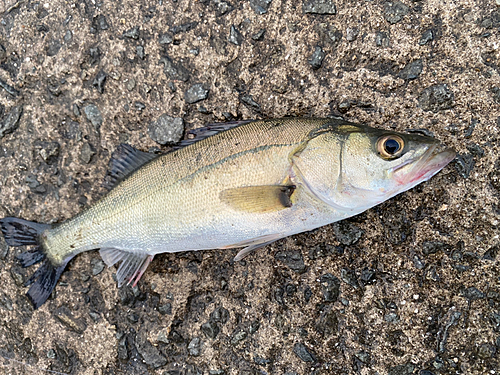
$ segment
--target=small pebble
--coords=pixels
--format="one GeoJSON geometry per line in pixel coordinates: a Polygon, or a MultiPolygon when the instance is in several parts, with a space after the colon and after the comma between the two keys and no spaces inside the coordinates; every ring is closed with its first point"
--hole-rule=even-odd
{"type": "Polygon", "coordinates": [[[317,360],[315,355],[313,351],[307,348],[304,344],[300,343],[295,343],[293,351],[302,361],[307,362],[316,362],[317,360]]]}
{"type": "Polygon", "coordinates": [[[332,15],[336,14],[336,8],[334,2],[331,0],[308,0],[304,2],[302,8],[304,13],[315,14],[324,14],[322,15],[328,14],[332,15]]]}
{"type": "Polygon", "coordinates": [[[135,26],[134,28],[128,30],[123,33],[123,36],[130,39],[138,40],[140,35],[140,33],[139,26],[135,26]]]}
{"type": "Polygon", "coordinates": [[[173,37],[168,33],[162,33],[164,34],[160,34],[158,40],[159,44],[163,45],[172,43],[173,41],[173,37]]]}
{"type": "Polygon", "coordinates": [[[189,342],[188,347],[189,354],[194,357],[196,357],[200,355],[201,353],[201,349],[202,343],[200,338],[199,337],[195,337],[189,342]]]}
{"type": "Polygon", "coordinates": [[[88,104],[83,109],[85,114],[87,118],[92,124],[94,126],[95,130],[99,130],[101,125],[102,125],[103,121],[101,114],[98,108],[95,104],[88,104]]]}
{"type": "Polygon", "coordinates": [[[136,46],[136,53],[138,57],[142,60],[144,60],[145,56],[145,51],[143,46],[136,46]]]}
{"type": "Polygon", "coordinates": [[[266,30],[267,29],[260,29],[258,32],[252,35],[252,39],[255,41],[259,41],[263,40],[266,30]]]}
{"type": "Polygon", "coordinates": [[[228,40],[231,43],[239,46],[240,45],[242,44],[243,40],[244,39],[242,34],[238,31],[234,25],[232,25],[230,29],[230,34],[228,40]]]}
{"type": "Polygon", "coordinates": [[[326,55],[322,48],[320,46],[316,46],[309,60],[309,63],[314,70],[316,70],[320,68],[323,62],[326,55]]]}
{"type": "Polygon", "coordinates": [[[339,279],[331,274],[328,273],[321,276],[320,280],[322,288],[324,301],[327,302],[336,302],[340,294],[340,288],[341,284],[339,279]]]}
{"type": "Polygon", "coordinates": [[[170,116],[166,114],[163,114],[156,120],[150,123],[148,129],[148,133],[152,140],[156,142],[161,145],[171,144],[176,143],[181,139],[184,132],[184,123],[183,119],[178,117],[176,118],[170,116]]]}
{"type": "Polygon", "coordinates": [[[410,10],[408,6],[399,1],[389,1],[384,4],[384,17],[390,24],[394,24],[400,22],[404,16],[408,14],[410,10]]]}
{"type": "Polygon", "coordinates": [[[206,338],[215,339],[218,334],[219,334],[220,330],[216,323],[211,321],[204,323],[201,327],[201,331],[208,337],[206,338]]]}
{"type": "Polygon", "coordinates": [[[359,29],[357,28],[347,28],[346,31],[346,40],[350,42],[355,41],[359,33],[359,29]]]}
{"type": "Polygon", "coordinates": [[[184,96],[186,102],[190,104],[193,104],[206,99],[207,98],[209,93],[209,89],[205,88],[203,84],[199,83],[196,83],[189,87],[184,96]]]}
{"type": "Polygon", "coordinates": [[[435,40],[434,39],[434,31],[431,29],[427,30],[422,34],[422,35],[419,41],[419,45],[425,45],[431,41],[435,40]]]}
{"type": "Polygon", "coordinates": [[[431,111],[436,112],[438,111],[452,108],[454,105],[454,95],[452,91],[448,88],[446,84],[438,84],[425,88],[420,95],[418,99],[419,105],[424,111],[431,111]]]}
{"type": "Polygon", "coordinates": [[[388,47],[390,43],[390,39],[387,33],[385,32],[380,32],[380,31],[376,33],[375,39],[375,43],[377,47],[388,47]]]}
{"type": "Polygon", "coordinates": [[[13,133],[17,129],[19,125],[19,121],[22,115],[23,111],[23,106],[14,106],[11,110],[0,122],[0,139],[4,137],[7,134],[13,133]]]}
{"type": "Polygon", "coordinates": [[[273,0],[249,0],[250,7],[258,14],[261,15],[267,13],[267,12],[272,1],[273,0]]]}
{"type": "Polygon", "coordinates": [[[423,64],[421,59],[418,59],[406,65],[399,73],[399,77],[405,80],[412,80],[418,78],[419,76],[422,72],[423,68],[423,64]]]}
{"type": "Polygon", "coordinates": [[[130,78],[127,83],[127,89],[128,91],[132,91],[135,87],[136,86],[136,82],[134,78],[130,78]]]}

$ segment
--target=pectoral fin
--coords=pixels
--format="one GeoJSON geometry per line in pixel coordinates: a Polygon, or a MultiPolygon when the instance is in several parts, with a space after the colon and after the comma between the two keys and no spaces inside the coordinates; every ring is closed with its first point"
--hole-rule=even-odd
{"type": "Polygon", "coordinates": [[[296,188],[293,184],[288,186],[282,185],[265,185],[263,186],[253,186],[229,189],[222,191],[220,195],[221,200],[236,210],[254,213],[261,213],[281,210],[292,206],[292,202],[290,198],[296,188]]]}

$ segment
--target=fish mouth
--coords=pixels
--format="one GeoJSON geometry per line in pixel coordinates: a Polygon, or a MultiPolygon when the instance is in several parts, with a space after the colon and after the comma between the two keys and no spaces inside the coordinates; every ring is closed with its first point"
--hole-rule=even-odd
{"type": "Polygon", "coordinates": [[[408,189],[420,183],[428,180],[442,169],[454,159],[457,153],[452,149],[440,144],[436,144],[429,147],[429,149],[421,156],[420,160],[416,161],[411,159],[394,169],[394,177],[399,185],[403,185],[408,189]],[[412,164],[413,166],[407,167],[412,164]]]}

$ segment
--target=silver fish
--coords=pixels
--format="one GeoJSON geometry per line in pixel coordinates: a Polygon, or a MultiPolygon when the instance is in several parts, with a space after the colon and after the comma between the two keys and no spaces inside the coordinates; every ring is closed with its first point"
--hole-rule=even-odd
{"type": "Polygon", "coordinates": [[[160,156],[138,151],[129,146],[120,147],[112,162],[112,175],[117,181],[116,186],[103,198],[73,218],[57,225],[46,225],[15,218],[5,218],[0,221],[5,239],[10,246],[35,245],[34,250],[22,253],[18,258],[25,267],[44,261],[27,284],[32,284],[27,294],[36,309],[45,302],[68,262],[80,252],[97,249],[108,266],[121,262],[117,272],[118,285],[129,283],[136,284],[155,255],[159,253],[192,250],[243,248],[236,257],[237,261],[251,251],[285,237],[320,227],[358,214],[432,177],[455,157],[454,151],[439,144],[434,138],[376,129],[336,119],[312,119],[287,118],[219,125],[195,130],[195,141],[184,141],[181,148],[160,156]]]}

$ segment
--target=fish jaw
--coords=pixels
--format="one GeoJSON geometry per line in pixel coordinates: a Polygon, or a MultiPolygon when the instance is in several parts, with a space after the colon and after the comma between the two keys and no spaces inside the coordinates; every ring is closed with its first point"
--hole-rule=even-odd
{"type": "Polygon", "coordinates": [[[452,161],[455,157],[456,153],[454,150],[443,145],[436,144],[430,147],[422,158],[416,163],[412,164],[411,160],[393,170],[393,177],[396,182],[397,188],[400,192],[405,191],[429,179],[436,174],[452,161]]]}

